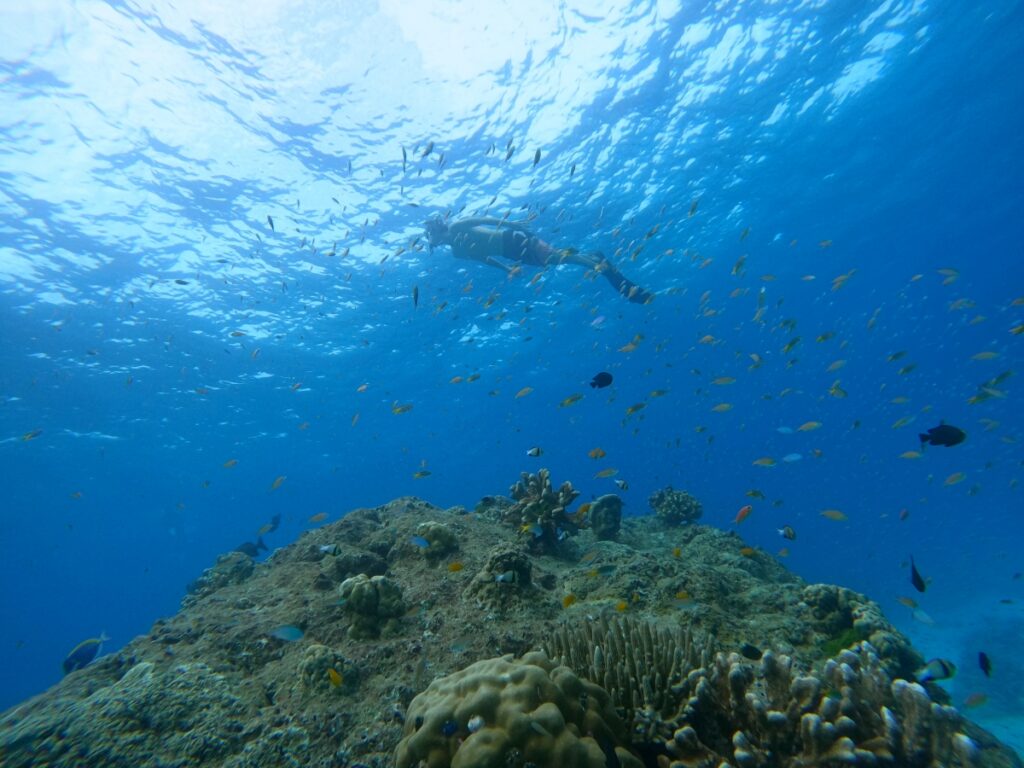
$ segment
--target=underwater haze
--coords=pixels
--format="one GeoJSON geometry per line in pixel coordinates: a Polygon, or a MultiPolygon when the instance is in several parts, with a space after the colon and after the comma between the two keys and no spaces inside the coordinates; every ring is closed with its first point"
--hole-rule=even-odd
{"type": "Polygon", "coordinates": [[[954,660],[959,672],[943,684],[959,708],[1019,750],[1024,749],[1024,441],[1024,244],[1024,4],[925,0],[402,2],[47,1],[0,8],[0,455],[4,499],[0,514],[0,709],[59,682],[64,658],[80,641],[107,633],[109,653],[175,611],[189,584],[221,554],[260,537],[272,551],[321,521],[405,495],[469,508],[543,465],[589,498],[616,491],[631,515],[649,515],[648,496],[669,484],[700,498],[706,523],[735,531],[807,580],[840,584],[870,596],[926,656],[954,660]],[[602,270],[572,263],[499,269],[427,244],[424,222],[472,216],[519,222],[556,248],[603,256],[654,298],[645,303],[618,294],[602,270]],[[918,436],[944,423],[967,432],[956,446],[926,444],[918,436]],[[589,386],[599,371],[613,376],[609,387],[589,386]],[[912,584],[911,557],[926,590],[912,584]]]}

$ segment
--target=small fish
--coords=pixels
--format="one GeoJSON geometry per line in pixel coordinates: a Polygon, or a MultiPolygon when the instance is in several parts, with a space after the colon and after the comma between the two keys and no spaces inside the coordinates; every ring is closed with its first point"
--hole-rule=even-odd
{"type": "Polygon", "coordinates": [[[570,406],[580,401],[583,397],[583,395],[579,393],[575,393],[565,398],[559,403],[559,407],[563,407],[562,408],[570,406]]]}
{"type": "Polygon", "coordinates": [[[426,147],[421,154],[421,158],[425,158],[432,153],[434,146],[434,141],[429,141],[426,147]]]}
{"type": "Polygon", "coordinates": [[[831,386],[829,390],[829,394],[834,397],[841,399],[846,398],[848,393],[843,389],[841,388],[839,380],[836,380],[831,386]]]}
{"type": "Polygon", "coordinates": [[[449,564],[447,567],[448,572],[452,573],[456,573],[461,571],[464,569],[464,565],[460,562],[456,561],[449,564]]]}
{"type": "Polygon", "coordinates": [[[536,167],[540,160],[541,156],[541,150],[537,149],[534,156],[533,161],[533,166],[536,167]]]}
{"type": "Polygon", "coordinates": [[[393,414],[398,415],[403,414],[413,409],[413,404],[409,403],[405,404],[399,404],[396,400],[392,405],[391,410],[393,414]]]}
{"type": "Polygon", "coordinates": [[[972,360],[979,361],[985,361],[994,359],[998,357],[998,353],[993,351],[984,351],[976,354],[971,357],[972,360]]]}
{"type": "Polygon", "coordinates": [[[678,558],[680,558],[682,554],[682,548],[678,546],[677,546],[673,548],[672,553],[673,557],[678,558]]]}
{"type": "Polygon", "coordinates": [[[527,450],[526,455],[532,457],[540,457],[543,453],[542,447],[534,446],[527,450]]]}
{"type": "Polygon", "coordinates": [[[607,468],[598,472],[593,476],[596,478],[603,479],[610,478],[617,474],[618,470],[614,468],[607,468]]]}
{"type": "Polygon", "coordinates": [[[978,657],[979,666],[986,677],[991,677],[992,666],[991,661],[987,654],[984,652],[979,652],[978,657]]]}
{"type": "Polygon", "coordinates": [[[753,557],[756,553],[756,550],[751,547],[747,546],[740,549],[739,551],[742,556],[749,558],[753,557]]]}
{"type": "Polygon", "coordinates": [[[848,517],[844,513],[839,510],[832,509],[828,509],[818,513],[822,516],[828,519],[839,522],[848,520],[848,517]]]}
{"type": "Polygon", "coordinates": [[[535,538],[540,538],[544,533],[544,528],[538,523],[534,522],[524,524],[520,529],[520,533],[529,533],[535,538]]]}
{"type": "Polygon", "coordinates": [[[320,512],[313,515],[308,518],[308,522],[312,523],[316,523],[324,521],[328,518],[328,513],[324,512],[320,512]]]}
{"type": "Polygon", "coordinates": [[[712,380],[712,384],[720,386],[724,386],[729,385],[736,382],[736,378],[729,376],[721,376],[723,377],[718,377],[712,380]]]}
{"type": "Polygon", "coordinates": [[[336,544],[327,544],[319,546],[319,552],[327,555],[336,556],[341,553],[341,548],[336,544]]]}
{"type": "Polygon", "coordinates": [[[335,668],[331,667],[327,669],[328,678],[331,686],[336,688],[341,686],[343,682],[343,677],[335,668]]]}
{"type": "Polygon", "coordinates": [[[924,593],[926,589],[926,584],[916,567],[913,557],[911,556],[910,560],[911,570],[911,583],[918,592],[924,593]]]}
{"type": "Polygon", "coordinates": [[[796,431],[803,432],[813,431],[822,427],[822,423],[818,421],[808,421],[798,427],[796,431]]]}
{"type": "Polygon", "coordinates": [[[85,640],[78,644],[66,657],[63,662],[63,669],[65,674],[84,668],[94,660],[99,654],[102,649],[102,644],[110,639],[104,632],[98,637],[85,640]]]}
{"type": "Polygon", "coordinates": [[[959,483],[963,481],[966,477],[966,473],[961,471],[962,472],[956,472],[950,475],[944,480],[943,484],[946,486],[951,486],[959,483]]]}
{"type": "Polygon", "coordinates": [[[508,583],[510,584],[515,582],[516,574],[514,570],[507,570],[507,571],[500,573],[495,576],[495,583],[508,583]]]}
{"type": "Polygon", "coordinates": [[[430,542],[422,536],[418,535],[414,535],[409,538],[409,542],[414,546],[421,549],[425,549],[430,547],[430,542]]]}
{"type": "Polygon", "coordinates": [[[918,682],[922,683],[934,680],[944,680],[952,678],[956,673],[956,667],[954,663],[946,659],[936,658],[928,661],[926,665],[916,672],[915,676],[918,682]]]}
{"type": "Polygon", "coordinates": [[[519,390],[514,397],[518,399],[526,396],[533,392],[533,387],[527,386],[519,390]]]}
{"type": "Polygon", "coordinates": [[[431,475],[431,471],[423,469],[417,471],[412,475],[413,479],[421,479],[431,475]]]}
{"type": "Polygon", "coordinates": [[[233,551],[242,553],[254,558],[258,556],[261,550],[265,551],[268,549],[262,538],[262,534],[260,534],[256,542],[245,542],[236,547],[233,551]]]}
{"type": "Polygon", "coordinates": [[[751,498],[758,499],[766,499],[766,495],[762,491],[758,489],[751,489],[747,491],[746,490],[745,495],[751,498]]]}
{"type": "Polygon", "coordinates": [[[777,530],[779,535],[783,537],[784,539],[792,541],[797,539],[795,530],[791,526],[787,525],[777,530]]]}
{"type": "Polygon", "coordinates": [[[896,601],[912,610],[918,608],[918,603],[912,598],[904,596],[897,596],[896,601]]]}
{"type": "Polygon", "coordinates": [[[27,442],[38,438],[44,431],[40,429],[36,429],[25,433],[20,437],[23,442],[27,442]]]}
{"type": "Polygon", "coordinates": [[[615,479],[614,482],[619,488],[621,490],[625,491],[629,489],[629,486],[626,480],[620,479],[615,479]]]}
{"type": "Polygon", "coordinates": [[[951,425],[946,424],[943,422],[938,426],[934,427],[918,435],[922,446],[931,445],[950,447],[960,444],[966,439],[966,433],[961,429],[951,425]]]}
{"type": "Polygon", "coordinates": [[[619,612],[625,612],[628,608],[628,603],[624,600],[619,600],[615,605],[615,610],[619,612]]]}
{"type": "Polygon", "coordinates": [[[606,456],[606,452],[600,447],[597,447],[592,449],[588,452],[588,456],[592,459],[600,459],[606,456]]]}
{"type": "Polygon", "coordinates": [[[908,519],[910,515],[909,509],[903,508],[899,512],[899,520],[904,521],[908,519]]]}
{"type": "Polygon", "coordinates": [[[577,602],[577,597],[571,593],[566,595],[562,599],[562,606],[564,610],[568,608],[577,602]]]}
{"type": "Polygon", "coordinates": [[[737,513],[733,521],[733,524],[737,524],[741,523],[751,514],[753,510],[753,506],[748,504],[740,508],[737,513]]]}
{"type": "Polygon", "coordinates": [[[414,305],[414,309],[418,308],[419,292],[418,286],[414,286],[412,292],[412,297],[414,305]]]}
{"type": "Polygon", "coordinates": [[[267,221],[272,231],[276,232],[274,221],[272,217],[273,216],[267,215],[267,221]]]}
{"type": "Polygon", "coordinates": [[[647,403],[641,402],[640,403],[636,403],[628,407],[625,412],[625,416],[629,416],[639,411],[644,409],[647,403]]]}
{"type": "Polygon", "coordinates": [[[803,458],[802,454],[798,453],[791,453],[786,455],[782,459],[782,461],[788,463],[794,463],[799,461],[803,458]]]}
{"type": "Polygon", "coordinates": [[[774,458],[768,457],[761,457],[763,458],[756,459],[753,463],[754,466],[768,467],[772,467],[776,466],[776,462],[774,458]]]}
{"type": "Polygon", "coordinates": [[[304,637],[304,631],[295,625],[283,625],[276,628],[269,633],[274,638],[287,642],[294,642],[300,640],[304,637]]]}
{"type": "Polygon", "coordinates": [[[918,451],[910,450],[901,453],[899,457],[905,459],[919,459],[922,457],[922,453],[918,451]]]}
{"type": "Polygon", "coordinates": [[[962,707],[969,709],[979,708],[988,702],[988,697],[985,693],[979,692],[974,692],[965,697],[962,703],[962,707]]]}
{"type": "Polygon", "coordinates": [[[727,412],[733,408],[733,405],[730,403],[724,402],[715,405],[711,410],[714,412],[721,413],[727,412]]]}
{"type": "Polygon", "coordinates": [[[601,371],[595,375],[590,383],[591,388],[603,388],[608,386],[612,383],[613,379],[612,375],[609,373],[601,371]]]}
{"type": "Polygon", "coordinates": [[[224,462],[222,465],[223,468],[232,468],[238,464],[238,460],[233,458],[224,462]]]}
{"type": "Polygon", "coordinates": [[[286,479],[286,476],[282,475],[275,478],[269,490],[273,491],[279,489],[283,483],[286,479]]]}

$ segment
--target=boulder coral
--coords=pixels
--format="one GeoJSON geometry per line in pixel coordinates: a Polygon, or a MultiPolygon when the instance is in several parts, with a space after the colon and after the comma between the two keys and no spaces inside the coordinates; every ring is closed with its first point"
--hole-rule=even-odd
{"type": "Polygon", "coordinates": [[[516,660],[511,655],[480,661],[452,674],[433,681],[428,688],[413,699],[405,718],[404,735],[396,750],[397,768],[519,768],[530,765],[566,768],[602,768],[614,764],[627,768],[641,768],[642,763],[624,747],[626,732],[605,690],[535,652],[516,660]]]}
{"type": "Polygon", "coordinates": [[[345,580],[340,586],[339,590],[346,614],[352,619],[348,632],[350,638],[357,639],[378,638],[384,630],[395,631],[398,625],[398,620],[405,612],[406,608],[400,587],[393,581],[381,575],[371,577],[366,574],[360,574],[345,580]]]}
{"type": "Polygon", "coordinates": [[[673,527],[694,523],[702,517],[703,507],[699,500],[687,492],[674,490],[670,485],[653,493],[649,498],[649,505],[655,513],[658,520],[666,526],[673,527]]]}

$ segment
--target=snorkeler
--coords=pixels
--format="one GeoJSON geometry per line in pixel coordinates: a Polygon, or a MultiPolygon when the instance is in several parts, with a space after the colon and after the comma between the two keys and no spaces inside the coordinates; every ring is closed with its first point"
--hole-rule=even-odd
{"type": "Polygon", "coordinates": [[[472,217],[448,223],[439,217],[433,217],[425,223],[427,237],[432,251],[435,246],[449,245],[455,258],[472,260],[500,268],[511,274],[518,268],[498,259],[503,258],[511,262],[536,266],[556,265],[565,263],[581,265],[592,269],[606,278],[618,292],[632,302],[644,304],[653,300],[654,295],[629,280],[610,263],[600,251],[580,253],[574,249],[558,249],[537,237],[524,224],[488,217],[472,217]]]}

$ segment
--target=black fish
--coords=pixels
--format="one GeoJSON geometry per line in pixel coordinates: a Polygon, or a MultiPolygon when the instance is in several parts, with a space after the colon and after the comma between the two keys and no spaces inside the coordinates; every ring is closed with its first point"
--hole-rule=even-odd
{"type": "Polygon", "coordinates": [[[755,646],[749,643],[743,643],[740,648],[740,653],[748,659],[756,661],[761,659],[763,655],[762,651],[755,646]]]}
{"type": "Polygon", "coordinates": [[[925,582],[916,568],[912,555],[910,559],[911,563],[911,581],[913,585],[918,592],[924,593],[926,589],[926,585],[925,582]]]}
{"type": "Polygon", "coordinates": [[[990,677],[992,667],[990,659],[985,652],[979,652],[978,657],[979,665],[986,677],[990,677]]]}
{"type": "Polygon", "coordinates": [[[243,553],[253,558],[257,557],[261,550],[265,551],[268,549],[261,536],[255,543],[251,542],[245,542],[237,547],[236,547],[234,551],[243,553]]]}
{"type": "Polygon", "coordinates": [[[595,375],[589,385],[594,388],[603,388],[609,386],[613,380],[612,374],[602,371],[595,375]]]}
{"type": "Polygon", "coordinates": [[[412,297],[414,305],[414,309],[418,307],[419,291],[418,286],[414,286],[412,293],[412,297]]]}
{"type": "Polygon", "coordinates": [[[273,219],[270,215],[267,215],[267,220],[272,231],[276,231],[273,219]]]}
{"type": "Polygon", "coordinates": [[[952,425],[948,425],[943,422],[938,426],[930,429],[925,433],[919,434],[919,438],[922,445],[930,444],[951,447],[962,443],[966,437],[966,433],[962,430],[952,425]]]}

